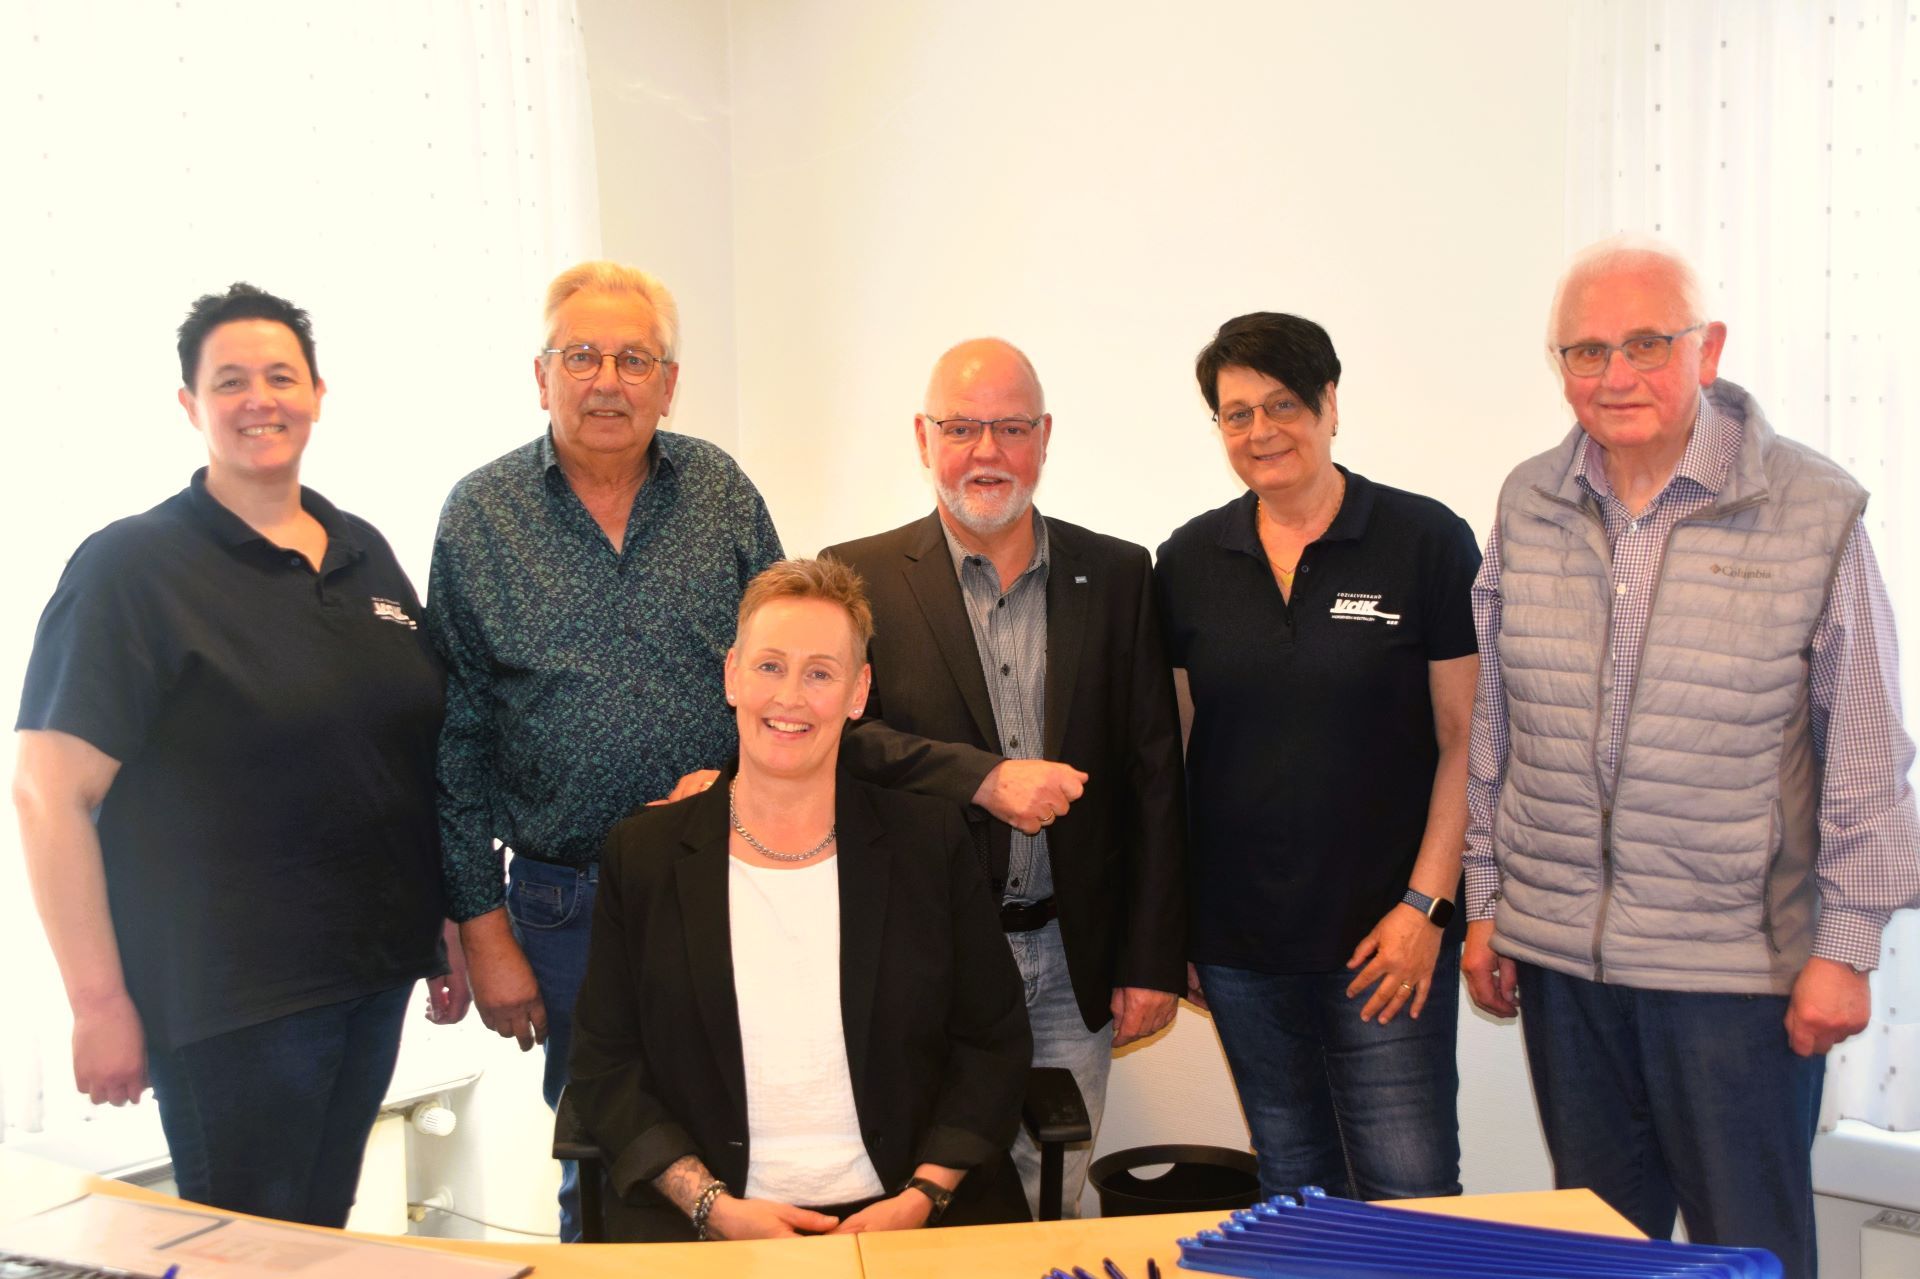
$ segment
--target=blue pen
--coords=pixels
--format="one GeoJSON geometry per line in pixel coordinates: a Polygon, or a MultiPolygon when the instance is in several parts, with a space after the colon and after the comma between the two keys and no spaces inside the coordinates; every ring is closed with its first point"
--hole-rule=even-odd
{"type": "Polygon", "coordinates": [[[1109,1279],[1127,1279],[1125,1273],[1109,1258],[1103,1258],[1103,1266],[1109,1279]]]}
{"type": "Polygon", "coordinates": [[[162,1277],[162,1279],[176,1279],[179,1273],[180,1267],[178,1263],[173,1263],[167,1270],[162,1277]]]}

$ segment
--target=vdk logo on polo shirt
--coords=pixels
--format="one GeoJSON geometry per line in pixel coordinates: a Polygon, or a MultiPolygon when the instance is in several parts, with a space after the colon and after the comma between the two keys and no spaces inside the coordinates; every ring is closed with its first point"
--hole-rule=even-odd
{"type": "Polygon", "coordinates": [[[371,601],[374,614],[377,618],[405,626],[410,629],[417,629],[417,622],[409,617],[402,605],[395,601],[373,596],[371,601]]]}
{"type": "Polygon", "coordinates": [[[1329,611],[1332,620],[1356,622],[1383,622],[1389,626],[1399,625],[1401,614],[1380,611],[1381,595],[1346,592],[1339,592],[1329,611]]]}

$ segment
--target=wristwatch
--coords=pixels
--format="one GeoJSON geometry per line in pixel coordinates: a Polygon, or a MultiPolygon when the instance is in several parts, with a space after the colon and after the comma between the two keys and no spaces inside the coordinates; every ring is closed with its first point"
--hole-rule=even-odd
{"type": "Polygon", "coordinates": [[[909,1178],[898,1193],[903,1193],[909,1189],[921,1191],[930,1201],[931,1207],[926,1224],[930,1226],[937,1223],[952,1202],[954,1192],[926,1178],[915,1176],[909,1178]]]}
{"type": "Polygon", "coordinates": [[[1455,903],[1447,899],[1429,897],[1410,887],[1404,893],[1401,901],[1420,911],[1436,927],[1445,928],[1452,919],[1455,911],[1455,903]]]}

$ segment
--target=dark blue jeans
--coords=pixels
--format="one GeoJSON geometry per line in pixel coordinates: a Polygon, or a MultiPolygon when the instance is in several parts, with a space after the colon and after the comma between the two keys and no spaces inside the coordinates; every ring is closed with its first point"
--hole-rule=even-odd
{"type": "Polygon", "coordinates": [[[217,1208],[321,1226],[344,1227],[354,1199],[366,1142],[393,1074],[412,983],[377,994],[299,1012],[169,1050],[148,1049],[148,1068],[181,1197],[217,1208]]]}
{"type": "MultiPolygon", "coordinates": [[[[550,1108],[557,1107],[559,1096],[567,1081],[573,1012],[585,970],[598,875],[598,864],[573,869],[515,856],[511,863],[506,903],[513,932],[531,966],[539,986],[547,1020],[543,1095],[550,1108]]],[[[559,1196],[561,1242],[579,1242],[581,1227],[577,1163],[564,1161],[559,1196]]]]}
{"type": "Polygon", "coordinates": [[[1277,975],[1212,965],[1197,967],[1255,1145],[1263,1196],[1293,1192],[1303,1185],[1318,1185],[1335,1195],[1368,1200],[1460,1194],[1456,1044],[1459,998],[1459,947],[1450,931],[1436,964],[1429,1000],[1417,1022],[1403,1012],[1386,1026],[1359,1020],[1367,993],[1347,999],[1350,972],[1277,975]]]}
{"type": "Polygon", "coordinates": [[[1818,1115],[1826,1058],[1793,1054],[1783,1024],[1787,997],[1656,991],[1597,983],[1521,963],[1522,1022],[1532,1080],[1559,1188],[1589,1187],[1648,1236],[1670,1238],[1677,1208],[1693,1242],[1768,1248],[1780,1258],[1788,1275],[1811,1279],[1816,1270],[1810,1152],[1818,1115]]]}

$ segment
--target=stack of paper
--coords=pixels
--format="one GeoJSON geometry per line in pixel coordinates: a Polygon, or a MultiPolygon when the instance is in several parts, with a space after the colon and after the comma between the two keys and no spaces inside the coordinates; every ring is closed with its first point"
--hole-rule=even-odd
{"type": "Polygon", "coordinates": [[[251,1279],[298,1274],[299,1279],[517,1279],[531,1269],[524,1264],[455,1255],[372,1241],[343,1234],[226,1215],[212,1210],[105,1195],[88,1195],[0,1229],[0,1251],[143,1274],[170,1274],[182,1279],[251,1279]]]}
{"type": "Polygon", "coordinates": [[[1543,1275],[1577,1279],[1636,1279],[1640,1276],[1686,1276],[1690,1279],[1781,1279],[1782,1264],[1767,1250],[1624,1239],[1533,1227],[1500,1224],[1359,1203],[1328,1196],[1317,1187],[1305,1187],[1298,1196],[1284,1195],[1235,1215],[1218,1229],[1180,1242],[1182,1268],[1257,1279],[1540,1279],[1543,1275]]]}

